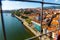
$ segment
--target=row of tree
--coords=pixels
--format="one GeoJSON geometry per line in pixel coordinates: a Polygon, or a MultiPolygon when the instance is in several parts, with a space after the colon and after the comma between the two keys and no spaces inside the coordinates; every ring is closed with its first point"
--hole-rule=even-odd
{"type": "Polygon", "coordinates": [[[12,14],[14,14],[18,16],[21,16],[23,14],[31,14],[31,12],[29,11],[23,11],[15,10],[17,11],[13,11],[12,14]]]}

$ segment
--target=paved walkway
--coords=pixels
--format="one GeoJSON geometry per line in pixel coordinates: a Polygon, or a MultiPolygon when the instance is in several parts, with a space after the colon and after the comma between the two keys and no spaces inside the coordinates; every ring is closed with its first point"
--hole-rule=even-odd
{"type": "Polygon", "coordinates": [[[41,37],[41,40],[49,40],[51,39],[47,36],[45,35],[41,37]]]}

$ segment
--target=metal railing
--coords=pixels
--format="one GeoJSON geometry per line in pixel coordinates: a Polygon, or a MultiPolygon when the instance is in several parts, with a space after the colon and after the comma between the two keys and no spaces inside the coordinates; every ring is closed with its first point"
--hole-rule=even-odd
{"type": "Polygon", "coordinates": [[[54,32],[60,30],[60,28],[58,29],[53,31],[47,32],[49,33],[42,34],[38,36],[35,36],[30,38],[24,39],[27,40],[32,40],[36,38],[41,37],[44,35],[54,32]]]}
{"type": "Polygon", "coordinates": [[[0,9],[1,13],[1,17],[2,23],[2,27],[4,38],[4,40],[7,40],[6,35],[5,27],[4,22],[4,20],[2,10],[2,5],[0,1],[1,11],[0,9]]]}

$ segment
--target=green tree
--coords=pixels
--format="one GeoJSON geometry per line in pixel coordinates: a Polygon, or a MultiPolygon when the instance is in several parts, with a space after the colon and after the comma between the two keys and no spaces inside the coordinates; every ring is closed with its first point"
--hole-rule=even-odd
{"type": "Polygon", "coordinates": [[[14,14],[18,16],[20,16],[20,12],[17,10],[15,11],[13,11],[12,14],[14,14]]]}
{"type": "Polygon", "coordinates": [[[29,24],[31,24],[31,19],[27,18],[29,19],[26,19],[26,22],[29,24]]]}
{"type": "Polygon", "coordinates": [[[32,13],[28,11],[24,11],[24,14],[30,14],[32,13]]]}

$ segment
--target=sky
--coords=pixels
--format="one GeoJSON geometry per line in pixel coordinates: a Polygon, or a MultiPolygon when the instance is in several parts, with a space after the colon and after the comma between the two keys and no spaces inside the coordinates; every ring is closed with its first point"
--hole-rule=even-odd
{"type": "Polygon", "coordinates": [[[26,2],[14,1],[2,1],[2,9],[5,10],[10,10],[23,8],[35,8],[40,7],[40,3],[38,3],[26,2]]]}
{"type": "Polygon", "coordinates": [[[58,0],[43,0],[46,2],[51,2],[54,3],[52,2],[57,3],[60,1],[58,0]]]}
{"type": "MultiPolygon", "coordinates": [[[[41,7],[41,4],[40,3],[32,3],[32,2],[21,2],[21,1],[8,1],[8,0],[5,1],[2,1],[2,8],[3,10],[14,10],[14,9],[20,9],[20,8],[37,8],[37,7],[41,7]]],[[[60,0],[44,0],[45,2],[54,2],[54,3],[60,3],[60,0]]],[[[47,5],[44,5],[44,6],[47,6],[47,5]]],[[[39,0],[37,0],[38,2],[39,0]]],[[[36,1],[36,0],[35,0],[36,1]]],[[[41,0],[40,0],[41,1],[41,0]]]]}

